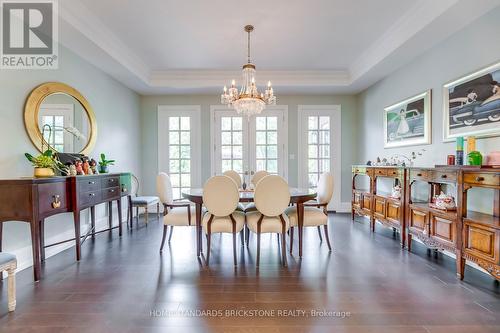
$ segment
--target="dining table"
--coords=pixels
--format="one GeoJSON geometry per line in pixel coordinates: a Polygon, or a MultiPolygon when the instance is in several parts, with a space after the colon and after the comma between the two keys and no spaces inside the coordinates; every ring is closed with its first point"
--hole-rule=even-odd
{"type": "MultiPolygon", "coordinates": [[[[296,205],[297,211],[299,246],[299,257],[302,257],[303,220],[304,214],[304,203],[315,199],[317,195],[316,191],[312,189],[290,188],[290,204],[296,205]]],[[[201,235],[202,231],[201,223],[202,219],[203,195],[203,188],[190,188],[182,191],[183,198],[186,199],[195,204],[196,234],[196,250],[197,256],[200,256],[202,252],[202,239],[201,235]]],[[[239,190],[240,195],[238,200],[242,203],[249,203],[254,201],[254,190],[239,190]]]]}

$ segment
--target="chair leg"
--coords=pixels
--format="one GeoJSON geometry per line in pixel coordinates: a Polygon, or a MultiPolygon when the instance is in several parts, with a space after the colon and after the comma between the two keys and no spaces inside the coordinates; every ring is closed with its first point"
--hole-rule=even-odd
{"type": "Polygon", "coordinates": [[[211,249],[211,233],[210,230],[207,234],[207,256],[206,261],[207,267],[209,264],[210,255],[211,249]]]}
{"type": "Polygon", "coordinates": [[[161,245],[160,252],[162,252],[164,246],[165,238],[166,240],[166,235],[168,230],[168,226],[166,225],[164,225],[163,232],[162,240],[161,245]]]}
{"type": "Polygon", "coordinates": [[[286,232],[284,231],[282,232],[281,243],[281,248],[282,256],[283,266],[286,267],[287,267],[286,247],[286,236],[285,238],[286,232]]]}
{"type": "Polygon", "coordinates": [[[290,254],[292,254],[293,246],[294,231],[294,227],[290,227],[289,231],[290,235],[290,254]]]}
{"type": "Polygon", "coordinates": [[[146,205],[145,210],[145,223],[147,227],[148,224],[148,208],[146,205]]]}
{"type": "Polygon", "coordinates": [[[136,221],[138,225],[139,219],[139,208],[137,205],[136,210],[136,221]]]}
{"type": "Polygon", "coordinates": [[[257,236],[257,251],[256,266],[259,267],[260,261],[260,241],[261,235],[260,231],[258,231],[257,236]]]}
{"type": "Polygon", "coordinates": [[[246,232],[245,236],[247,237],[245,237],[246,239],[245,241],[247,248],[249,244],[250,232],[249,228],[246,225],[245,227],[245,234],[246,232]]]}
{"type": "Polygon", "coordinates": [[[15,268],[10,268],[7,270],[8,274],[8,311],[10,312],[15,310],[16,306],[16,289],[15,272],[15,268]]]}
{"type": "Polygon", "coordinates": [[[243,247],[245,244],[245,239],[244,230],[243,228],[240,232],[240,238],[241,246],[243,247]]]}
{"type": "Polygon", "coordinates": [[[234,266],[237,266],[237,261],[236,244],[236,239],[237,237],[235,232],[233,230],[233,258],[234,266]]]}
{"type": "Polygon", "coordinates": [[[317,226],[317,229],[320,241],[321,243],[323,240],[322,238],[320,226],[317,226]]]}
{"type": "Polygon", "coordinates": [[[158,201],[157,206],[157,218],[159,222],[160,220],[160,205],[158,201]]]}
{"type": "Polygon", "coordinates": [[[172,236],[174,228],[175,227],[171,226],[170,231],[168,242],[170,243],[171,241],[172,236]]]}
{"type": "Polygon", "coordinates": [[[328,227],[326,223],[324,226],[324,230],[325,236],[327,243],[329,251],[331,252],[331,246],[328,233],[328,227]]]}

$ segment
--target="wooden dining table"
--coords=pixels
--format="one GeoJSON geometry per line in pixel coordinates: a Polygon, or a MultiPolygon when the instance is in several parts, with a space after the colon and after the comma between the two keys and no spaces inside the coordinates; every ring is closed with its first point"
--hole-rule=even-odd
{"type": "MultiPolygon", "coordinates": [[[[310,189],[290,188],[290,203],[297,205],[299,246],[299,257],[302,257],[303,220],[304,212],[304,203],[308,201],[316,198],[317,194],[314,190],[310,189]]],[[[201,225],[203,200],[203,188],[190,188],[182,191],[182,196],[195,204],[196,228],[196,240],[197,256],[200,256],[202,252],[202,239],[201,235],[202,229],[201,225]]],[[[254,202],[254,190],[240,190],[240,202],[245,203],[254,202]]]]}

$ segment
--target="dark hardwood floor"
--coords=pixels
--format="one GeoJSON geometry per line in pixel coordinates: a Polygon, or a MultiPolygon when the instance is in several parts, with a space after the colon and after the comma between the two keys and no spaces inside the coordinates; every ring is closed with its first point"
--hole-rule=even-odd
{"type": "Polygon", "coordinates": [[[276,236],[263,235],[260,270],[255,268],[256,238],[252,236],[250,248],[241,248],[239,252],[239,266],[235,269],[232,262],[232,239],[231,235],[213,236],[210,268],[205,267],[195,256],[194,229],[177,227],[171,241],[162,254],[158,253],[163,227],[152,214],[148,228],[141,222],[138,230],[126,231],[120,240],[116,231],[110,238],[107,234],[98,235],[95,241],[89,240],[82,246],[82,262],[75,262],[73,248],[48,259],[43,268],[43,280],[33,284],[31,268],[20,272],[17,277],[17,310],[13,313],[7,314],[6,282],[1,283],[0,332],[267,332],[334,332],[477,333],[500,332],[500,287],[491,277],[467,266],[464,282],[455,278],[454,260],[440,254],[436,256],[415,243],[413,254],[400,249],[399,242],[390,230],[378,225],[375,235],[370,233],[368,224],[360,219],[352,223],[348,214],[330,215],[330,229],[333,252],[328,254],[326,243],[320,244],[316,228],[306,228],[303,259],[299,260],[296,255],[288,257],[288,268],[280,267],[280,254],[276,236]],[[335,316],[314,317],[311,311],[336,311],[335,316]],[[230,315],[225,311],[246,310],[230,315]],[[300,316],[284,316],[293,313],[300,316]]]}

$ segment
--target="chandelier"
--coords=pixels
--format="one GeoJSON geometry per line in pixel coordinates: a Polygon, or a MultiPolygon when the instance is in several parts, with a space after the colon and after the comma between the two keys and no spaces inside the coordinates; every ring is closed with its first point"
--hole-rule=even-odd
{"type": "Polygon", "coordinates": [[[240,90],[237,89],[235,80],[232,80],[229,90],[225,85],[221,99],[221,104],[227,105],[234,108],[238,114],[242,114],[248,117],[259,114],[264,110],[266,105],[276,105],[276,100],[270,80],[268,83],[264,93],[259,93],[255,80],[256,69],[255,65],[251,63],[250,52],[250,34],[255,28],[251,25],[246,25],[243,30],[248,33],[247,62],[242,68],[243,76],[243,84],[240,90]]]}

